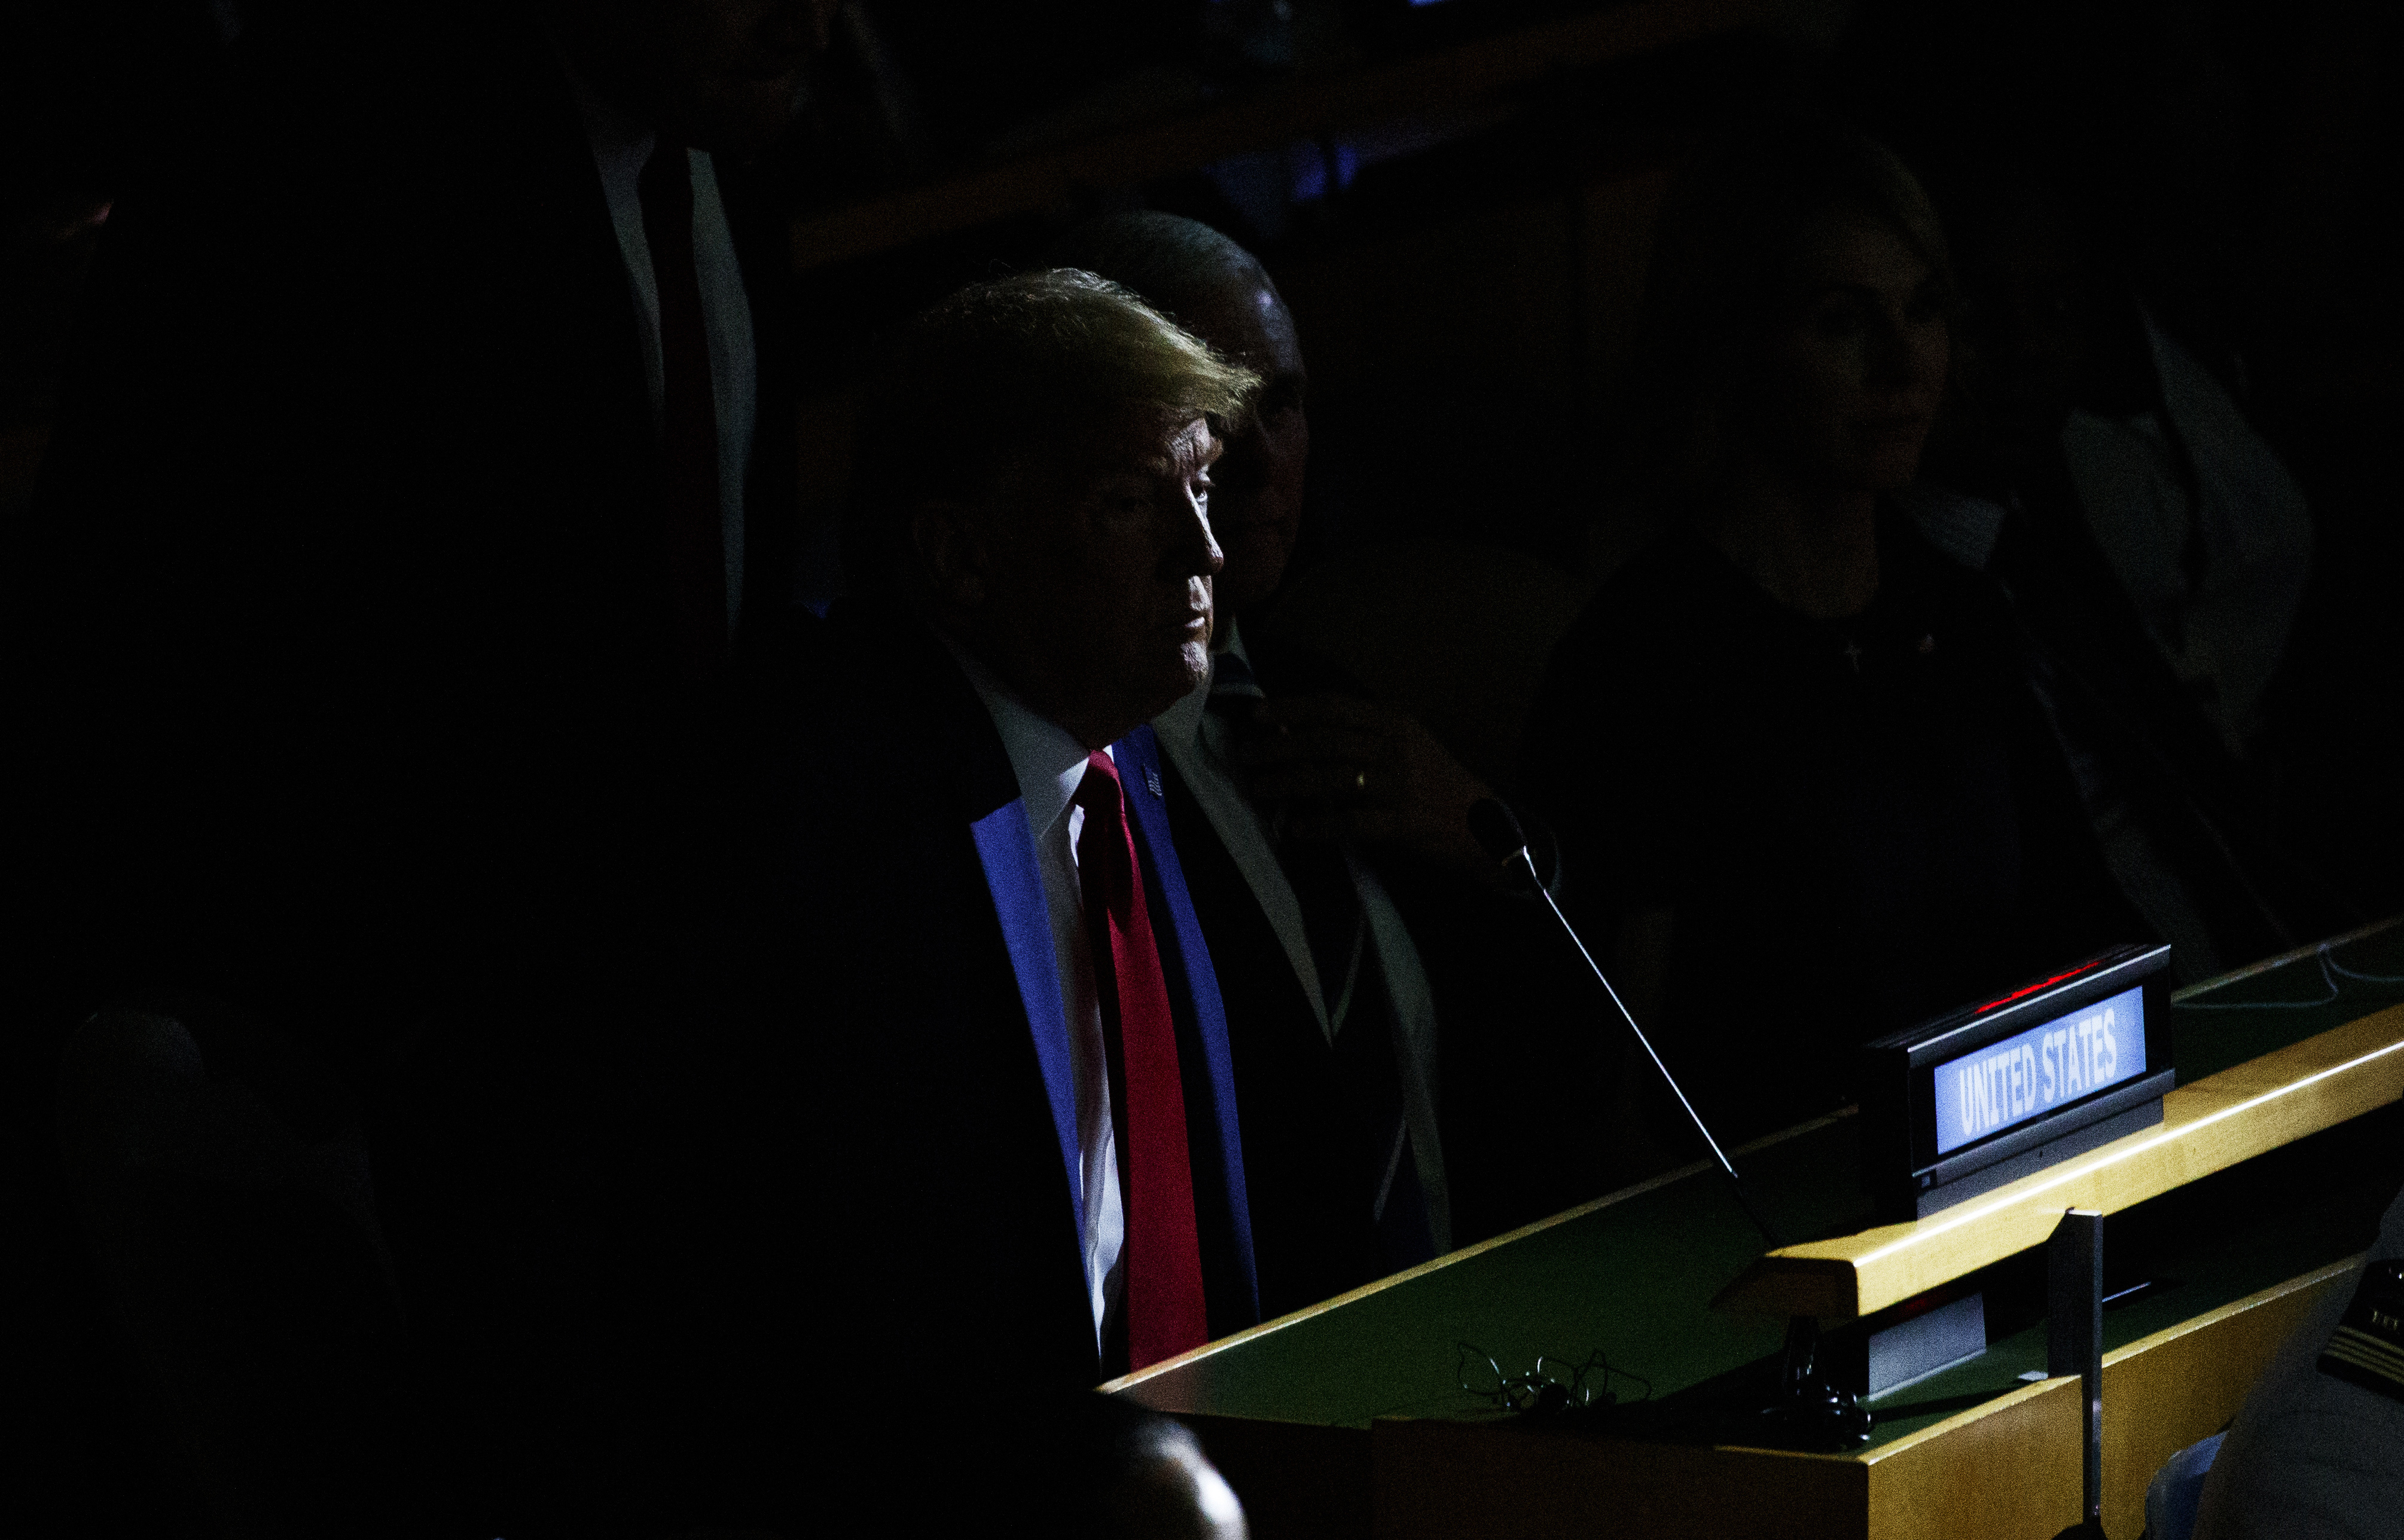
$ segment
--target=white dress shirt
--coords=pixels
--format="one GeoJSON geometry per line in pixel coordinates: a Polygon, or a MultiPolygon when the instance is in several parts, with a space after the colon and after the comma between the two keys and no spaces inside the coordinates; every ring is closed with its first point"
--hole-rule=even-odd
{"type": "MultiPolygon", "coordinates": [[[[739,618],[744,577],[744,489],[756,423],[757,363],[750,312],[709,153],[689,148],[695,266],[709,357],[720,467],[720,500],[730,632],[739,618]]],[[[569,67],[567,74],[578,100],[635,303],[655,432],[664,424],[664,376],[658,291],[639,199],[638,180],[658,135],[599,96],[569,67]]]]}
{"type": "Polygon", "coordinates": [[[1088,752],[1069,731],[1036,713],[973,656],[945,639],[993,719],[1010,759],[1037,853],[1049,913],[1074,1076],[1080,1155],[1080,1196],[1083,1223],[1082,1250],[1098,1350],[1123,1291],[1121,1261],[1125,1230],[1103,1027],[1084,914],[1076,845],[1086,815],[1072,800],[1087,770],[1088,752]]]}
{"type": "MultiPolygon", "coordinates": [[[[1339,1006],[1331,1008],[1310,949],[1299,903],[1262,816],[1233,777],[1229,724],[1208,709],[1211,684],[1209,680],[1153,720],[1164,754],[1201,809],[1265,914],[1331,1045],[1347,1025],[1339,1006]]],[[[1394,1010],[1395,1055],[1404,1099],[1404,1120],[1437,1255],[1450,1251],[1448,1192],[1435,1116],[1436,1023],[1433,997],[1422,961],[1395,905],[1373,872],[1348,847],[1346,858],[1366,920],[1371,950],[1394,1010]]],[[[1251,662],[1239,631],[1231,622],[1227,650],[1251,662]]],[[[1390,1169],[1383,1190],[1392,1187],[1390,1169]]]]}

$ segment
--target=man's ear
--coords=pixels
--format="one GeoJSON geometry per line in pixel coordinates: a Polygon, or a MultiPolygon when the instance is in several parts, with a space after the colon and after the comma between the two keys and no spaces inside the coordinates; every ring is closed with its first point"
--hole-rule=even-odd
{"type": "Polygon", "coordinates": [[[981,506],[946,499],[929,499],[911,516],[911,540],[931,591],[944,608],[973,612],[985,599],[985,573],[987,509],[981,506]]]}

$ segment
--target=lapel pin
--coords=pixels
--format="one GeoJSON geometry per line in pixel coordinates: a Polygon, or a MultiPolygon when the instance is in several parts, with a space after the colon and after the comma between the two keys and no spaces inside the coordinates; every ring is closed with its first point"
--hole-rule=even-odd
{"type": "Polygon", "coordinates": [[[1144,769],[1145,784],[1152,794],[1156,798],[1165,798],[1161,776],[1157,767],[1147,764],[1144,769]]]}

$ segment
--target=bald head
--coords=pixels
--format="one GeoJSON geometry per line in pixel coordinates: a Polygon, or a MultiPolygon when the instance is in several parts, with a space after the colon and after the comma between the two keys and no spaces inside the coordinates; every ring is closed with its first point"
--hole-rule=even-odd
{"type": "Polygon", "coordinates": [[[1052,255],[1057,265],[1080,268],[1108,277],[1144,297],[1157,308],[1169,309],[1225,285],[1267,282],[1256,257],[1232,239],[1198,221],[1155,211],[1135,211],[1100,216],[1078,226],[1052,255]]]}
{"type": "Polygon", "coordinates": [[[1309,441],[1306,402],[1307,377],[1291,316],[1274,284],[1254,257],[1224,234],[1198,222],[1157,211],[1109,215],[1079,226],[1052,255],[1055,262],[1097,273],[1130,289],[1223,355],[1262,377],[1264,383],[1252,410],[1224,425],[1224,451],[1213,473],[1210,520],[1226,561],[1215,583],[1217,613],[1234,619],[1272,594],[1282,580],[1299,532],[1309,441]]]}

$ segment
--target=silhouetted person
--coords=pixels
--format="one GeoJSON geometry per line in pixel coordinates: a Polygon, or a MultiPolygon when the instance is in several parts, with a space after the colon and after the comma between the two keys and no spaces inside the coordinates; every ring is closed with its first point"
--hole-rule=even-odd
{"type": "Polygon", "coordinates": [[[1167,833],[1156,742],[1145,721],[1206,673],[1218,553],[1206,511],[1218,443],[1205,419],[1238,417],[1254,381],[1121,291],[1089,275],[1060,270],[970,288],[920,318],[864,435],[858,599],[846,604],[826,668],[826,732],[796,747],[820,766],[915,742],[945,744],[937,781],[887,771],[903,800],[883,825],[811,820],[792,833],[810,851],[926,844],[927,859],[895,865],[892,888],[867,879],[853,909],[859,971],[829,970],[865,992],[833,1000],[928,1020],[907,1063],[974,1024],[973,1053],[929,1081],[877,1077],[920,1119],[1044,1131],[1035,1169],[958,1149],[959,1168],[930,1167],[930,1182],[959,1182],[973,1169],[1000,1185],[980,1229],[1027,1205],[1023,1235],[1006,1243],[1043,1278],[1078,1254],[1055,1252],[1049,1216],[1082,1215],[1083,1285],[1029,1307],[1013,1336],[1087,1384],[1116,1360],[1139,1368],[1254,1318],[1251,1247],[1218,983],[1167,833]],[[922,946],[946,956],[966,946],[1006,971],[951,969],[941,978],[905,965],[922,946]],[[1083,1351],[1049,1343],[1041,1325],[1072,1298],[1083,1351]],[[1168,1246],[1184,1263],[1137,1256],[1139,1245],[1168,1246]],[[1165,1063],[1185,1089],[1144,1081],[1165,1063]]]}
{"type": "Polygon", "coordinates": [[[1634,1007],[1658,1020],[1665,1054],[1723,1136],[1742,1139],[1834,1108],[1848,1098],[1857,1046],[2003,980],[2085,955],[2124,930],[2054,750],[2021,683],[2005,614],[1982,583],[1939,557],[1887,501],[1911,479],[1951,370],[1953,292],[1943,237],[1918,185],[1888,151],[1865,140],[1805,133],[1726,152],[1691,172],[1665,211],[1630,393],[1637,491],[1654,500],[1672,532],[1607,585],[1555,657],[1530,739],[1530,782],[1558,828],[1580,909],[1614,946],[1634,1007]]]}
{"type": "Polygon", "coordinates": [[[1955,202],[1978,366],[1908,506],[1953,556],[2004,582],[2036,647],[2032,662],[2115,877],[2134,906],[2178,948],[2181,976],[2194,979],[2337,927],[2348,918],[2325,883],[2282,849],[2276,831],[2280,752],[2271,715],[2313,567],[2314,530],[2300,487],[2247,423],[2228,390],[2112,272],[2043,180],[2008,171],[1967,180],[1955,202]]]}
{"type": "Polygon", "coordinates": [[[1215,421],[1239,418],[1255,382],[1120,290],[1083,272],[1042,271],[965,289],[913,322],[864,415],[847,594],[826,627],[753,680],[737,874],[693,928],[740,991],[622,1073],[628,1117],[562,1164],[566,1185],[594,1187],[585,1256],[564,1246],[551,1321],[529,1300],[527,1327],[571,1339],[519,1356],[568,1363],[586,1322],[608,1337],[562,1411],[601,1466],[643,1475],[664,1517],[800,1532],[819,1513],[868,1514],[874,1528],[943,1528],[963,1512],[997,1513],[1096,1496],[1088,1403],[1097,1385],[1258,1321],[1240,1118],[1216,972],[1181,875],[1151,718],[1206,673],[1217,551],[1205,513],[1215,421]],[[969,1424],[932,1478],[924,1418],[969,1424]]]}

